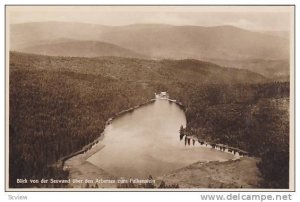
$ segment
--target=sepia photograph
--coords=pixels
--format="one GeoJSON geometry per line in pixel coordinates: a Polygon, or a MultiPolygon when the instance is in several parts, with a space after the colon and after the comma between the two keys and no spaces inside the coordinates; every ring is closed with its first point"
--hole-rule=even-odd
{"type": "Polygon", "coordinates": [[[252,6],[248,5],[109,5],[5,5],[6,79],[5,191],[202,191],[295,191],[294,81],[294,28],[294,5],[270,5],[252,6]]]}

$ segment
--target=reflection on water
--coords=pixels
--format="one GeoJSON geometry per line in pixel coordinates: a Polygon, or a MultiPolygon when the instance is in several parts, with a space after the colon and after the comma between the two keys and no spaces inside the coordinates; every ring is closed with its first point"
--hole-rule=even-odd
{"type": "Polygon", "coordinates": [[[179,139],[179,130],[181,125],[186,126],[186,121],[185,114],[177,105],[166,100],[157,100],[153,103],[142,107],[113,120],[112,124],[106,127],[104,140],[100,143],[106,145],[103,149],[91,156],[88,161],[117,177],[146,177],[150,175],[154,176],[158,176],[198,161],[225,160],[233,158],[231,154],[225,153],[212,149],[200,147],[196,141],[195,146],[186,146],[179,139]]]}

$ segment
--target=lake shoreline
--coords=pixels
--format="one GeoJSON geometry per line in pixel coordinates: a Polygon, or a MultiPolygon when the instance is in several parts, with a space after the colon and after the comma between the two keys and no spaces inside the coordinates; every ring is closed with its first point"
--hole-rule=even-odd
{"type": "MultiPolygon", "coordinates": [[[[95,178],[95,174],[97,174],[97,178],[112,179],[118,179],[116,177],[103,170],[103,169],[94,165],[86,160],[94,154],[98,152],[106,146],[100,143],[104,137],[104,130],[99,137],[88,145],[84,146],[81,150],[71,154],[61,159],[61,165],[64,170],[67,170],[71,173],[69,175],[73,178],[80,179],[84,180],[86,178],[90,179],[91,178],[95,178]]],[[[158,99],[152,99],[143,103],[130,108],[126,110],[123,110],[115,114],[107,120],[105,126],[110,125],[114,119],[118,118],[127,113],[133,112],[135,110],[141,107],[153,103],[158,99]]],[[[163,99],[169,102],[177,104],[180,108],[184,109],[184,105],[182,103],[175,100],[167,99],[163,99]]],[[[233,162],[240,159],[240,157],[236,158],[233,154],[233,158],[225,161],[216,161],[221,163],[226,162],[233,162]]],[[[215,161],[213,159],[212,161],[201,161],[202,164],[208,164],[215,161]]],[[[69,186],[80,188],[84,188],[78,184],[73,184],[69,186]]],[[[110,183],[108,188],[116,188],[116,183],[113,187],[110,183]]],[[[183,168],[189,168],[192,164],[177,170],[185,169],[183,168]]],[[[107,188],[107,185],[100,186],[99,184],[98,186],[103,188],[107,188]]],[[[212,148],[211,146],[207,148],[212,148]]],[[[221,150],[220,150],[222,152],[226,152],[221,150]]],[[[162,177],[161,175],[158,179],[162,177]]]]}
{"type": "MultiPolygon", "coordinates": [[[[82,154],[88,151],[89,150],[96,144],[103,139],[104,135],[104,131],[103,130],[98,138],[97,138],[92,142],[86,145],[80,150],[63,157],[56,163],[58,167],[64,167],[64,163],[69,159],[77,155],[82,154]]],[[[141,104],[135,105],[135,106],[121,111],[116,113],[114,113],[114,115],[107,119],[106,123],[105,121],[105,126],[109,125],[115,119],[120,117],[126,113],[131,112],[141,107],[152,103],[156,101],[158,99],[151,99],[141,104]]],[[[170,102],[177,104],[180,108],[184,109],[185,108],[183,104],[180,102],[176,100],[169,99],[165,99],[168,100],[170,102]]]]}
{"type": "MultiPolygon", "coordinates": [[[[57,167],[61,167],[63,168],[66,161],[71,158],[77,155],[83,154],[84,153],[91,149],[91,148],[104,138],[104,132],[103,130],[98,138],[97,138],[92,142],[82,147],[82,149],[76,152],[75,152],[63,157],[56,163],[57,167]]],[[[143,103],[122,111],[115,113],[114,115],[107,119],[106,123],[105,121],[105,126],[109,125],[113,120],[119,117],[128,112],[131,112],[138,108],[154,102],[155,100],[154,98],[143,103]]]]}

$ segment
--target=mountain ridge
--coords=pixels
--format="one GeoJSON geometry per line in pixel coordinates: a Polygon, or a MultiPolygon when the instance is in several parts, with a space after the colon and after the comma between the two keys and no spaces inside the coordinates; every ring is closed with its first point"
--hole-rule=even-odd
{"type": "Polygon", "coordinates": [[[82,57],[92,57],[111,56],[144,58],[147,57],[130,50],[110,43],[97,41],[86,41],[68,40],[68,41],[46,44],[30,46],[19,51],[23,52],[43,55],[56,56],[82,57]]]}
{"type": "Polygon", "coordinates": [[[239,59],[242,58],[288,58],[289,52],[289,43],[286,39],[244,29],[229,25],[208,27],[200,26],[192,26],[186,25],[182,26],[162,24],[135,24],[124,26],[108,26],[96,24],[59,22],[48,22],[44,23],[41,22],[37,23],[23,23],[10,25],[11,37],[11,50],[18,50],[27,46],[39,40],[51,40],[59,38],[68,38],[78,40],[85,40],[100,41],[114,44],[134,51],[150,57],[163,58],[189,58],[202,59],[202,57],[239,59]]]}
{"type": "MultiPolygon", "coordinates": [[[[277,79],[285,78],[289,78],[290,61],[290,44],[289,39],[265,33],[257,32],[229,25],[206,27],[202,26],[155,24],[136,24],[121,26],[109,26],[96,24],[59,22],[22,23],[10,25],[10,50],[26,52],[26,48],[39,45],[55,43],[60,40],[63,41],[91,41],[109,43],[134,52],[134,57],[157,59],[195,59],[208,61],[223,66],[229,66],[242,69],[246,69],[264,75],[265,77],[277,79]]],[[[78,57],[85,56],[100,57],[104,55],[125,57],[129,54],[117,54],[113,50],[112,52],[106,51],[106,53],[97,55],[93,54],[88,55],[84,54],[77,54],[78,57]]],[[[90,51],[91,47],[84,50],[90,51]]],[[[128,55],[132,58],[132,53],[128,55]]]]}

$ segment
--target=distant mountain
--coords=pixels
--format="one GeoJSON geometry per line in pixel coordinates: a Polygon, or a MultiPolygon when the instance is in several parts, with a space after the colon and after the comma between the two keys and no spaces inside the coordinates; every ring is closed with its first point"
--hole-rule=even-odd
{"type": "Polygon", "coordinates": [[[289,57],[289,40],[283,38],[257,32],[250,31],[231,26],[204,27],[198,26],[176,26],[160,24],[139,24],[124,26],[105,26],[92,24],[76,23],[54,22],[46,22],[44,23],[36,23],[14,24],[10,27],[11,50],[19,50],[24,47],[31,46],[30,44],[39,41],[49,41],[61,38],[66,38],[79,40],[102,41],[115,44],[122,47],[127,48],[136,52],[156,58],[166,58],[179,59],[190,58],[201,59],[205,58],[234,59],[245,59],[262,58],[285,59],[289,57]]]}
{"type": "Polygon", "coordinates": [[[206,61],[212,61],[216,64],[227,67],[232,67],[240,69],[247,69],[260,74],[268,78],[279,81],[289,81],[290,71],[290,63],[288,59],[282,60],[257,59],[233,60],[228,60],[208,59],[207,57],[206,61]]]}
{"type": "Polygon", "coordinates": [[[291,38],[290,37],[290,32],[288,31],[266,31],[262,32],[262,33],[275,36],[280,37],[287,39],[291,38]]]}
{"type": "Polygon", "coordinates": [[[270,34],[269,32],[265,33],[251,31],[231,26],[204,27],[200,26],[177,26],[162,24],[137,24],[125,26],[105,26],[94,24],[75,23],[63,22],[39,22],[33,23],[16,24],[10,25],[10,50],[32,53],[67,56],[95,57],[100,56],[142,57],[141,58],[147,57],[153,59],[196,59],[213,62],[223,66],[235,67],[241,69],[247,69],[262,74],[267,77],[276,79],[289,77],[290,42],[288,37],[279,37],[277,33],[270,34]]]}
{"type": "Polygon", "coordinates": [[[10,50],[19,50],[20,48],[24,48],[29,46],[38,45],[46,42],[64,39],[68,39],[96,41],[98,40],[101,33],[105,26],[89,24],[82,23],[60,22],[39,22],[35,23],[28,23],[16,24],[10,25],[10,50]]]}
{"type": "Polygon", "coordinates": [[[107,56],[130,57],[142,58],[146,56],[144,56],[128,49],[123,48],[119,46],[112,44],[103,42],[91,41],[82,41],[70,40],[66,42],[57,42],[39,45],[30,46],[25,48],[21,48],[20,51],[28,53],[32,53],[37,54],[53,56],[61,56],[82,57],[94,57],[107,56]]]}
{"type": "Polygon", "coordinates": [[[224,59],[236,59],[273,58],[280,59],[289,57],[289,41],[282,38],[245,30],[236,27],[230,26],[206,27],[194,26],[144,25],[131,25],[133,26],[116,27],[111,31],[101,33],[101,40],[111,42],[143,53],[150,56],[158,58],[174,58],[178,59],[189,58],[202,59],[206,57],[224,59]]]}

